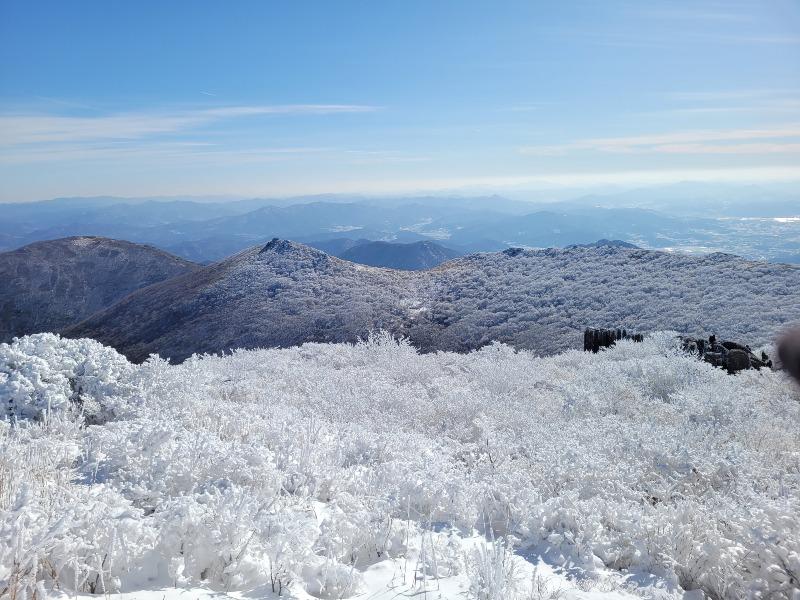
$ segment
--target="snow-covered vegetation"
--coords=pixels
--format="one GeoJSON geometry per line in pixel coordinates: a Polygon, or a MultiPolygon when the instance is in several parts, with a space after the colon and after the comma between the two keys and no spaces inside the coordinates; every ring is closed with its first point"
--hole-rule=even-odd
{"type": "Polygon", "coordinates": [[[171,587],[231,591],[256,590],[262,596],[348,598],[367,591],[373,599],[427,590],[427,597],[491,599],[579,598],[584,591],[663,598],[699,589],[712,598],[796,598],[800,575],[800,394],[784,374],[765,370],[729,375],[680,352],[673,333],[661,333],[640,344],[625,342],[596,355],[572,351],[542,359],[497,343],[468,354],[418,353],[409,345],[382,335],[355,345],[310,344],[290,349],[239,351],[227,356],[193,357],[177,366],[156,358],[137,366],[96,342],[39,334],[0,346],[0,397],[6,417],[0,421],[0,598],[32,599],[55,592],[108,593],[171,587]]]}
{"type": "Polygon", "coordinates": [[[91,337],[115,348],[137,362],[154,353],[180,361],[194,353],[220,352],[235,348],[290,346],[308,342],[353,342],[379,328],[410,339],[414,346],[425,351],[444,350],[467,351],[497,341],[545,355],[581,346],[585,327],[622,327],[643,333],[667,329],[701,338],[713,334],[755,347],[771,341],[788,324],[800,324],[800,267],[754,262],[723,254],[698,257],[626,248],[603,247],[524,251],[520,249],[462,257],[427,271],[406,272],[355,265],[294,242],[276,240],[187,275],[145,288],[66,331],[68,337],[91,337]]]}
{"type": "Polygon", "coordinates": [[[95,237],[74,237],[38,242],[17,250],[0,254],[0,342],[9,342],[15,337],[33,333],[57,331],[111,305],[135,290],[195,270],[199,266],[155,248],[126,241],[95,237]]]}

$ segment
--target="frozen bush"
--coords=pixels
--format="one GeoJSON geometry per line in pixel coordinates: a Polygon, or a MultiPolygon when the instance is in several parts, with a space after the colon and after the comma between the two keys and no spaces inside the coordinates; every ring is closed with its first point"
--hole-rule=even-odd
{"type": "Polygon", "coordinates": [[[517,570],[513,555],[500,541],[487,544],[482,544],[473,549],[465,558],[466,566],[470,584],[468,591],[468,597],[477,600],[506,600],[510,598],[515,598],[522,588],[521,574],[517,570]]]}
{"type": "Polygon", "coordinates": [[[112,349],[88,339],[76,340],[63,339],[54,334],[39,334],[15,339],[11,344],[0,344],[0,401],[7,417],[44,418],[53,412],[71,409],[82,411],[89,422],[103,422],[113,418],[126,409],[127,403],[134,400],[134,390],[127,379],[134,369],[127,360],[112,349]]]}
{"type": "Polygon", "coordinates": [[[64,591],[128,591],[147,585],[207,586],[217,590],[265,590],[336,598],[357,595],[368,569],[387,559],[401,562],[408,582],[461,576],[475,597],[548,597],[550,587],[533,584],[509,549],[596,577],[604,570],[649,573],[678,590],[692,589],[725,600],[750,596],[792,600],[800,575],[800,404],[797,387],[781,373],[761,369],[731,376],[681,352],[674,334],[665,333],[636,344],[623,343],[597,354],[571,351],[545,359],[498,344],[467,354],[418,354],[408,345],[379,334],[356,345],[308,344],[298,348],[233,352],[230,356],[196,356],[177,366],[156,358],[135,366],[96,343],[39,334],[2,347],[0,393],[16,407],[0,421],[0,598],[64,591]],[[84,419],[89,399],[102,408],[100,419],[84,419]],[[84,412],[74,399],[78,388],[84,412]],[[485,541],[470,545],[476,533],[485,541]]]}

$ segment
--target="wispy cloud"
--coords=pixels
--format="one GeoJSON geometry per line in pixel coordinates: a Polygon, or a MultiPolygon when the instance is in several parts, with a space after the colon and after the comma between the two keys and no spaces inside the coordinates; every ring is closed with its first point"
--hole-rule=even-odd
{"type": "MultiPolygon", "coordinates": [[[[590,172],[532,173],[525,174],[460,176],[424,179],[411,177],[393,180],[388,178],[341,181],[334,185],[315,182],[298,182],[280,191],[287,194],[328,193],[332,191],[339,193],[371,193],[378,194],[439,192],[444,191],[474,193],[480,190],[484,193],[502,190],[529,190],[563,186],[568,187],[606,185],[651,185],[689,181],[703,181],[737,183],[772,182],[800,182],[800,169],[788,167],[751,167],[745,168],[676,169],[590,172]]],[[[250,194],[257,194],[258,190],[252,190],[250,194]]]]}
{"type": "Polygon", "coordinates": [[[754,89],[724,90],[707,90],[681,91],[669,92],[665,94],[669,98],[680,101],[709,101],[744,100],[783,97],[791,97],[796,98],[800,97],[800,89],[792,88],[779,89],[773,88],[758,88],[754,89]]]}
{"type": "Polygon", "coordinates": [[[641,11],[638,14],[643,17],[659,20],[663,20],[667,19],[671,20],[700,21],[735,22],[754,22],[754,15],[745,13],[722,9],[718,10],[696,9],[685,7],[663,7],[661,8],[652,8],[641,11]]]}
{"type": "Polygon", "coordinates": [[[159,164],[192,165],[207,164],[211,165],[234,164],[265,163],[301,159],[311,156],[342,154],[340,149],[329,147],[299,146],[232,148],[220,147],[215,144],[206,142],[134,140],[126,141],[94,142],[19,146],[11,149],[0,147],[0,165],[9,165],[44,162],[92,161],[94,163],[103,163],[109,161],[140,159],[147,161],[157,160],[159,164]]]}
{"type": "Polygon", "coordinates": [[[546,105],[543,103],[536,103],[534,104],[523,104],[511,106],[501,109],[510,112],[531,112],[540,110],[546,105]]]}
{"type": "Polygon", "coordinates": [[[657,97],[668,104],[663,108],[637,112],[632,114],[665,117],[695,116],[754,113],[762,116],[769,115],[783,115],[784,119],[794,118],[786,115],[800,114],[800,89],[755,89],[660,92],[657,97]]]}
{"type": "Polygon", "coordinates": [[[785,119],[787,115],[800,114],[800,100],[779,101],[758,103],[748,105],[708,106],[700,106],[673,108],[637,112],[632,114],[643,116],[695,116],[737,114],[757,114],[761,116],[770,115],[783,115],[785,119]]]}
{"type": "Polygon", "coordinates": [[[763,46],[789,46],[800,45],[800,36],[792,34],[776,34],[770,33],[758,34],[744,33],[736,34],[690,31],[649,32],[576,30],[562,30],[561,35],[575,37],[579,36],[587,43],[610,47],[631,48],[658,48],[666,50],[672,48],[685,48],[690,45],[708,48],[712,46],[740,46],[744,45],[763,46]]]}
{"type": "Polygon", "coordinates": [[[783,153],[796,154],[800,154],[800,143],[749,143],[747,144],[666,144],[658,146],[654,148],[655,152],[670,154],[779,154],[783,153]]]}
{"type": "Polygon", "coordinates": [[[800,139],[800,124],[789,124],[781,127],[756,129],[701,130],[675,132],[647,135],[583,139],[564,144],[520,147],[520,153],[544,156],[564,155],[574,151],[589,151],[626,154],[643,153],[695,154],[699,153],[720,154],[754,154],[783,152],[788,153],[797,152],[800,139]],[[766,144],[762,140],[780,140],[766,144]],[[742,143],[756,140],[760,141],[757,143],[742,143]],[[740,142],[731,145],[727,142],[740,142]]]}
{"type": "Polygon", "coordinates": [[[128,113],[96,116],[71,116],[40,114],[0,114],[0,145],[4,146],[50,142],[75,142],[93,140],[121,140],[140,139],[148,136],[186,131],[226,119],[268,115],[322,115],[371,112],[379,109],[373,106],[340,104],[296,104],[291,105],[226,106],[208,109],[171,112],[128,113]]]}

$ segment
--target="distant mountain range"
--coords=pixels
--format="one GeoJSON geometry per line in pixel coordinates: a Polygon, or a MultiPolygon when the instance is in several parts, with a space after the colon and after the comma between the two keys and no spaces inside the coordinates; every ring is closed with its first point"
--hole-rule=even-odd
{"type": "Polygon", "coordinates": [[[687,217],[725,217],[729,218],[744,217],[777,217],[800,216],[800,190],[796,184],[776,184],[767,186],[747,184],[727,184],[707,182],[681,182],[629,190],[590,194],[569,200],[566,204],[612,207],[638,207],[687,217]]]}
{"type": "Polygon", "coordinates": [[[599,247],[538,250],[509,249],[504,252],[468,255],[424,271],[403,271],[374,268],[342,260],[305,245],[278,239],[249,249],[224,260],[133,292],[117,303],[64,330],[69,337],[92,337],[119,350],[136,361],[154,352],[179,361],[194,353],[219,352],[237,348],[288,346],[310,341],[327,342],[354,341],[380,328],[407,337],[422,350],[471,350],[496,340],[548,354],[580,345],[583,327],[624,327],[637,332],[670,329],[701,337],[715,332],[754,345],[766,343],[785,325],[800,322],[800,267],[748,261],[731,255],[713,254],[701,257],[605,245],[599,247]]]}
{"type": "Polygon", "coordinates": [[[370,266],[406,270],[421,270],[433,268],[446,261],[462,255],[462,253],[430,241],[424,241],[409,243],[394,243],[381,241],[359,240],[352,240],[347,238],[317,242],[309,242],[309,246],[322,250],[329,254],[353,262],[370,266]]]}
{"type": "Polygon", "coordinates": [[[8,342],[15,336],[38,332],[57,331],[111,305],[133,291],[179,275],[196,271],[199,266],[155,248],[123,241],[92,237],[75,237],[51,241],[35,243],[17,250],[0,254],[0,342],[8,342]]]}
{"type": "Polygon", "coordinates": [[[507,247],[546,248],[592,243],[601,238],[622,240],[640,247],[702,254],[723,251],[753,259],[795,263],[800,262],[800,200],[788,193],[782,195],[755,188],[723,189],[729,200],[714,203],[714,188],[675,186],[657,189],[590,196],[559,202],[534,204],[495,196],[375,198],[351,196],[323,196],[281,199],[225,200],[114,198],[70,198],[31,203],[0,205],[0,250],[11,250],[32,242],[69,236],[103,236],[153,245],[194,262],[210,263],[275,237],[311,244],[341,256],[353,239],[398,243],[433,242],[460,253],[499,251],[507,247]]]}

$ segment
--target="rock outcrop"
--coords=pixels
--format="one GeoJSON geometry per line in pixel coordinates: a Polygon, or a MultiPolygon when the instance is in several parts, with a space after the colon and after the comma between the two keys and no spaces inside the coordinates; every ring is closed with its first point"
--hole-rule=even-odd
{"type": "Polygon", "coordinates": [[[703,360],[717,367],[724,368],[731,374],[748,369],[759,369],[763,367],[772,368],[773,364],[768,355],[762,351],[759,357],[754,354],[749,346],[728,340],[718,341],[715,335],[711,335],[707,340],[687,337],[682,338],[684,350],[697,354],[703,360]]]}
{"type": "Polygon", "coordinates": [[[636,342],[642,342],[645,337],[641,334],[628,333],[626,329],[607,329],[587,328],[584,332],[584,351],[598,352],[600,348],[613,346],[617,340],[627,339],[636,342]]]}

